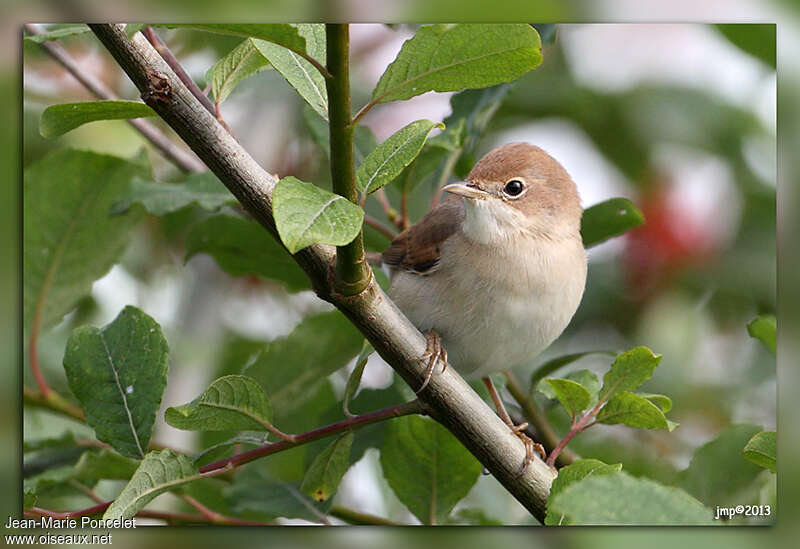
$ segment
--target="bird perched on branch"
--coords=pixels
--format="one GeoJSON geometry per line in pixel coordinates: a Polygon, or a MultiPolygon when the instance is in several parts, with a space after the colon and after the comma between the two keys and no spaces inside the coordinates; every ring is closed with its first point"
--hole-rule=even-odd
{"type": "Polygon", "coordinates": [[[482,377],[502,419],[526,445],[526,468],[535,451],[545,452],[522,432],[526,425],[513,425],[488,375],[529,363],[561,334],[578,308],[585,286],[587,263],[580,233],[582,210],[576,186],[564,168],[544,150],[524,142],[498,147],[484,156],[474,167],[465,180],[442,188],[450,195],[415,224],[397,236],[382,256],[383,263],[389,267],[391,278],[390,296],[415,326],[427,335],[428,349],[423,358],[429,360],[425,378],[417,393],[426,388],[437,363],[450,364],[466,377],[482,377]]]}

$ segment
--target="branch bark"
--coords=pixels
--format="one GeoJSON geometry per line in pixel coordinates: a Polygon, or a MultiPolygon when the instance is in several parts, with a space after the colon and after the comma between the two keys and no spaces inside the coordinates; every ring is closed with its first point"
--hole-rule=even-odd
{"type": "MultiPolygon", "coordinates": [[[[231,191],[253,217],[275,236],[276,232],[271,207],[271,194],[277,180],[258,165],[184,86],[144,37],[137,34],[129,40],[122,25],[91,24],[91,28],[143,94],[147,102],[175,130],[231,191]]],[[[544,520],[546,500],[555,472],[537,458],[523,472],[519,472],[526,454],[523,444],[457,373],[453,367],[444,372],[436,374],[419,397],[426,411],[451,431],[498,480],[501,484],[539,520],[544,520]]],[[[425,339],[392,302],[371,277],[365,289],[356,295],[346,296],[337,291],[333,283],[334,248],[315,244],[295,254],[294,258],[308,275],[317,294],[337,307],[362,331],[383,359],[387,361],[411,387],[420,387],[425,376],[426,362],[420,358],[425,352],[425,339]]]]}

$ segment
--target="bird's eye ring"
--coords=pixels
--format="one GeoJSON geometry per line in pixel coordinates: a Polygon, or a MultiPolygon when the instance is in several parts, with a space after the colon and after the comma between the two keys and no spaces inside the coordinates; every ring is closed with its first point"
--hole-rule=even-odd
{"type": "Polygon", "coordinates": [[[523,182],[517,179],[512,179],[505,184],[503,191],[506,195],[513,198],[518,197],[522,193],[525,188],[523,182]]]}

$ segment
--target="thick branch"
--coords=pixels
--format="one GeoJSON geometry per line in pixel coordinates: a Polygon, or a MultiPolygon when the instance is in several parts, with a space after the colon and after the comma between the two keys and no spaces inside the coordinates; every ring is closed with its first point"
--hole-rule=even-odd
{"type": "MultiPolygon", "coordinates": [[[[274,223],[271,211],[271,193],[277,180],[260,167],[251,157],[198,102],[144,38],[137,34],[130,41],[121,25],[91,25],[92,29],[141,91],[147,94],[155,82],[161,82],[171,93],[149,103],[187,143],[242,203],[251,215],[275,235],[274,223]]],[[[444,372],[436,374],[420,398],[427,411],[449,429],[505,487],[516,498],[539,520],[543,520],[546,500],[555,472],[537,458],[520,474],[520,469],[525,457],[523,444],[457,373],[453,367],[444,372]]],[[[406,318],[372,279],[364,291],[354,296],[344,296],[332,289],[330,268],[335,253],[330,246],[314,245],[299,252],[293,256],[307,274],[319,296],[336,305],[365,335],[379,353],[411,387],[419,387],[424,379],[427,363],[420,359],[425,352],[425,338],[406,318]]]]}
{"type": "MultiPolygon", "coordinates": [[[[188,172],[201,172],[207,169],[197,158],[174,143],[156,127],[146,120],[140,119],[132,119],[127,122],[133,127],[169,160],[182,170],[188,172]]],[[[107,100],[119,99],[107,86],[78,65],[65,49],[58,43],[54,41],[46,41],[40,45],[48,54],[60,64],[97,98],[107,100]]],[[[26,24],[25,29],[31,34],[35,35],[43,32],[34,25],[26,24]]]]}
{"type": "MultiPolygon", "coordinates": [[[[327,68],[331,75],[326,81],[327,92],[329,101],[330,163],[333,191],[357,204],[353,142],[353,128],[350,107],[349,62],[349,32],[347,24],[326,24],[327,54],[327,68]]],[[[354,295],[364,290],[371,278],[363,247],[363,231],[352,242],[337,249],[336,275],[337,289],[341,294],[354,295]]]]}

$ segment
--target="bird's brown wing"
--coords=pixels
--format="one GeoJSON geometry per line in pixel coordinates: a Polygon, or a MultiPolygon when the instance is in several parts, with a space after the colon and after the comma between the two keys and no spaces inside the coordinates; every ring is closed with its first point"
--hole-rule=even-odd
{"type": "Polygon", "coordinates": [[[435,207],[418,222],[395,237],[390,246],[382,255],[383,263],[391,267],[419,274],[430,274],[436,270],[440,257],[442,243],[455,233],[464,218],[464,210],[463,201],[458,197],[449,197],[435,207]]]}

